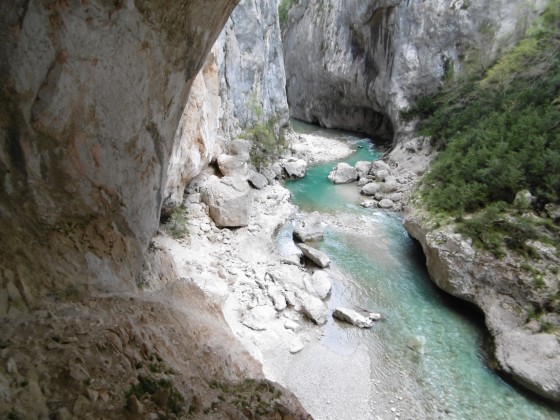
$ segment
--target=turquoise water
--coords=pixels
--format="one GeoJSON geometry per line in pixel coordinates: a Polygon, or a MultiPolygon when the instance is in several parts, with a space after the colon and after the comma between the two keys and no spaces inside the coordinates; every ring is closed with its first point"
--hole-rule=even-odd
{"type": "MultiPolygon", "coordinates": [[[[383,354],[380,359],[371,360],[375,379],[383,380],[397,374],[402,380],[401,389],[392,389],[396,393],[401,392],[413,399],[416,412],[403,412],[404,418],[497,419],[560,419],[559,412],[545,403],[529,396],[508,384],[486,366],[482,348],[486,336],[482,316],[473,308],[440,292],[429,279],[421,249],[408,235],[402,225],[400,215],[360,207],[356,185],[332,185],[326,178],[336,161],[312,167],[304,179],[285,183],[292,193],[294,202],[302,209],[308,211],[316,210],[325,213],[325,220],[332,219],[333,213],[346,220],[355,221],[354,229],[342,229],[335,223],[327,228],[324,240],[315,245],[330,256],[335,270],[340,270],[345,280],[335,281],[328,307],[343,306],[357,306],[380,312],[386,316],[386,321],[376,323],[371,330],[347,328],[332,320],[327,324],[324,342],[337,352],[350,354],[357,345],[364,343],[371,349],[372,354],[383,354]],[[413,337],[425,343],[420,353],[410,349],[407,345],[413,337]]],[[[366,140],[355,138],[356,154],[344,160],[352,164],[358,160],[370,160],[378,158],[379,154],[366,140]]],[[[290,241],[292,228],[289,224],[279,234],[277,242],[290,241]]]]}

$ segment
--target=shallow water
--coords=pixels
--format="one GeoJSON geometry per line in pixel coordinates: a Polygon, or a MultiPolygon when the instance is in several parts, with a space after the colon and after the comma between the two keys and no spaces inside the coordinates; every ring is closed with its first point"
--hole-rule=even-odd
{"type": "MultiPolygon", "coordinates": [[[[401,379],[401,389],[391,390],[415,402],[408,405],[410,412],[403,411],[404,418],[498,419],[560,419],[559,411],[509,385],[486,366],[482,349],[486,336],[482,316],[473,308],[440,292],[429,279],[421,249],[408,235],[403,227],[400,215],[372,209],[363,209],[358,205],[361,200],[356,185],[333,185],[326,178],[335,162],[313,166],[304,179],[285,183],[292,193],[294,202],[304,211],[322,211],[326,220],[342,220],[342,223],[330,223],[323,241],[313,244],[331,257],[334,271],[342,273],[334,283],[332,295],[328,303],[331,310],[336,306],[359,307],[385,314],[386,320],[375,324],[371,330],[362,330],[329,320],[323,341],[328,347],[341,354],[351,354],[358,345],[365,343],[373,354],[383,354],[379,359],[372,360],[372,395],[383,385],[384,379],[397,374],[401,379]],[[418,351],[409,348],[414,342],[418,351]]],[[[369,140],[341,132],[321,130],[313,134],[339,137],[354,144],[356,153],[343,161],[352,164],[359,160],[373,160],[380,156],[369,140]]],[[[290,245],[293,226],[287,225],[278,234],[277,243],[280,250],[290,245]]],[[[298,125],[294,129],[309,132],[314,127],[298,125]]],[[[370,418],[371,413],[365,413],[363,418],[370,418]]],[[[376,395],[370,397],[375,404],[376,395]]],[[[377,414],[374,404],[372,412],[377,414]]]]}

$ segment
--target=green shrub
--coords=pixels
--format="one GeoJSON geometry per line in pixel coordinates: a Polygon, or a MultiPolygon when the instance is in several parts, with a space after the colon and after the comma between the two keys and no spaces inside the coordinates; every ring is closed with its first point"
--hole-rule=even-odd
{"type": "Polygon", "coordinates": [[[285,26],[288,20],[288,13],[294,2],[294,0],[281,0],[281,1],[278,6],[279,21],[282,28],[285,26]]]}
{"type": "Polygon", "coordinates": [[[172,211],[171,215],[167,223],[170,232],[173,238],[178,239],[182,238],[189,233],[188,224],[188,210],[185,206],[180,206],[172,211]]]}
{"type": "MultiPolygon", "coordinates": [[[[448,77],[441,91],[434,95],[418,99],[415,105],[401,113],[404,119],[419,118],[420,134],[431,136],[433,142],[440,152],[430,171],[423,179],[422,197],[429,209],[455,215],[465,212],[473,212],[498,202],[512,204],[517,192],[526,188],[536,196],[535,208],[540,211],[546,202],[560,202],[560,0],[552,0],[542,18],[526,38],[485,72],[477,71],[454,82],[448,77]]],[[[513,248],[518,246],[517,235],[524,232],[512,232],[513,248]]]]}

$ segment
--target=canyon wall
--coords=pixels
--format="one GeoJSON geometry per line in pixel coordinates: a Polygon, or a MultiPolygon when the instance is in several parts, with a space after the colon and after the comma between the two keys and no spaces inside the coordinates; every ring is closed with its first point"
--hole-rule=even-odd
{"type": "Polygon", "coordinates": [[[230,141],[255,124],[273,118],[278,120],[278,127],[287,125],[289,115],[286,94],[282,45],[276,0],[242,0],[232,13],[217,41],[204,67],[195,80],[189,102],[183,113],[177,133],[169,169],[164,204],[167,209],[181,204],[187,183],[227,148],[230,141]]]}
{"type": "Polygon", "coordinates": [[[204,0],[181,2],[132,0],[111,4],[100,1],[85,2],[71,1],[49,2],[36,0],[4,3],[0,7],[1,62],[0,153],[0,212],[2,287],[10,290],[10,300],[23,298],[28,303],[39,293],[60,284],[87,285],[103,290],[121,290],[130,288],[140,271],[148,243],[157,228],[174,136],[189,90],[211,47],[236,3],[232,0],[218,0],[210,9],[204,0]]]}
{"type": "Polygon", "coordinates": [[[335,0],[314,1],[301,0],[292,6],[284,33],[284,48],[288,99],[292,116],[296,118],[330,127],[336,127],[359,131],[389,140],[393,138],[393,132],[400,132],[406,128],[400,120],[399,110],[406,107],[420,96],[434,92],[447,77],[453,77],[471,68],[488,66],[499,52],[511,45],[524,33],[531,18],[544,7],[545,1],[505,0],[485,0],[476,2],[464,0],[419,2],[407,0],[350,0],[343,2],[335,0]]]}

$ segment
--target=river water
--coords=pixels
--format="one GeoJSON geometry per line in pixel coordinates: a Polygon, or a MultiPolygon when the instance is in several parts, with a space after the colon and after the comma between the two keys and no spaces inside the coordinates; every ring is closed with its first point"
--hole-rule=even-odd
{"type": "MultiPolygon", "coordinates": [[[[409,400],[402,410],[402,418],[495,419],[559,419],[560,415],[553,407],[508,384],[488,367],[483,349],[487,338],[482,315],[468,305],[446,295],[433,285],[426,270],[424,257],[418,244],[409,237],[403,226],[400,214],[373,209],[364,209],[359,206],[360,198],[357,185],[333,185],[326,178],[336,161],[312,166],[303,180],[287,181],[285,185],[292,193],[293,201],[304,211],[320,211],[328,223],[324,240],[313,244],[331,257],[333,269],[341,274],[333,283],[333,291],[328,303],[330,310],[336,306],[359,307],[385,314],[386,320],[375,324],[371,330],[363,330],[345,325],[330,319],[322,343],[342,355],[350,354],[359,346],[365,344],[375,356],[371,358],[372,386],[371,411],[362,418],[376,418],[371,413],[380,414],[380,418],[397,418],[399,401],[404,398],[409,400]],[[395,398],[384,402],[389,409],[382,410],[383,405],[377,399],[395,398]],[[386,383],[389,388],[384,395],[377,395],[386,383]]],[[[352,142],[355,153],[343,160],[353,165],[358,160],[373,160],[381,156],[371,141],[343,132],[319,129],[296,122],[294,129],[352,142]]],[[[292,225],[287,225],[278,233],[277,242],[279,249],[291,241],[292,225]]]]}

